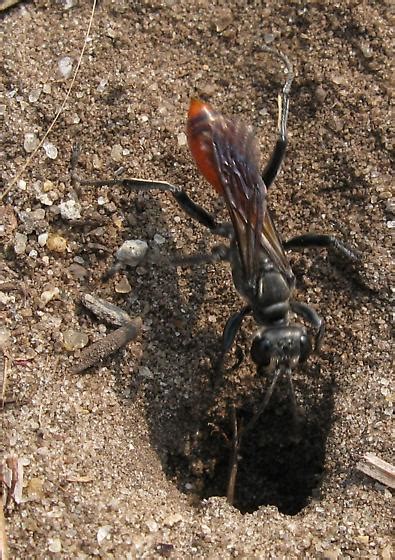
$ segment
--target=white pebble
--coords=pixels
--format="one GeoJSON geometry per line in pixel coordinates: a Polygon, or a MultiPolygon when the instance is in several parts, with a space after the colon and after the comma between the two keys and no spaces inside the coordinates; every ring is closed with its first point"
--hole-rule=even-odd
{"type": "Polygon", "coordinates": [[[100,527],[97,532],[97,541],[99,545],[109,536],[111,530],[111,526],[110,525],[106,525],[101,527],[100,527]]]}
{"type": "Polygon", "coordinates": [[[61,552],[62,548],[61,540],[57,537],[53,538],[49,538],[48,541],[48,548],[50,552],[57,553],[61,552]]]}
{"type": "Polygon", "coordinates": [[[60,211],[62,219],[71,220],[75,220],[81,218],[81,205],[73,199],[63,202],[59,206],[60,211]]]}
{"type": "Polygon", "coordinates": [[[15,236],[14,250],[16,254],[21,254],[25,253],[27,241],[27,235],[19,233],[16,233],[15,236]]]}
{"type": "Polygon", "coordinates": [[[58,68],[61,75],[66,79],[70,77],[72,73],[73,65],[73,60],[70,56],[66,56],[62,58],[61,58],[58,63],[58,68]]]}
{"type": "Polygon", "coordinates": [[[35,258],[39,255],[38,254],[37,250],[33,249],[29,252],[28,256],[31,258],[35,258]]]}
{"type": "Polygon", "coordinates": [[[43,233],[39,235],[38,236],[38,244],[42,247],[44,247],[46,244],[48,237],[48,233],[46,232],[47,233],[43,233]]]}
{"type": "Polygon", "coordinates": [[[47,142],[45,142],[43,146],[43,147],[48,158],[53,160],[57,158],[58,152],[57,148],[56,147],[53,143],[47,142]]]}
{"type": "Polygon", "coordinates": [[[30,103],[32,103],[36,102],[39,98],[41,94],[41,88],[34,88],[29,94],[28,98],[30,103]]]}
{"type": "Polygon", "coordinates": [[[121,162],[123,157],[123,153],[122,155],[123,150],[122,146],[119,144],[117,144],[113,146],[111,150],[111,158],[116,162],[121,162]]]}
{"type": "Polygon", "coordinates": [[[166,240],[163,236],[159,234],[155,234],[153,240],[154,238],[154,242],[158,245],[161,245],[165,243],[166,241],[166,240]]]}
{"type": "Polygon", "coordinates": [[[187,143],[187,137],[185,133],[183,132],[177,135],[177,137],[178,145],[181,147],[186,145],[187,143]]]}
{"type": "Polygon", "coordinates": [[[145,241],[141,240],[129,240],[124,242],[122,246],[118,250],[116,254],[117,260],[122,262],[127,265],[132,266],[136,266],[142,261],[146,254],[148,250],[148,245],[145,241]]]}
{"type": "Polygon", "coordinates": [[[39,144],[39,140],[36,135],[35,133],[26,133],[24,139],[24,145],[23,143],[24,148],[27,153],[31,153],[37,148],[39,144]]]}

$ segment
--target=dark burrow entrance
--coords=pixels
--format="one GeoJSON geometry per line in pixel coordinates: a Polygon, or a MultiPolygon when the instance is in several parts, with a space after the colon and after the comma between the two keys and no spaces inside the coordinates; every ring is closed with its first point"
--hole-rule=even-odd
{"type": "MultiPolygon", "coordinates": [[[[310,392],[306,395],[305,391],[313,390],[311,386],[303,389],[303,408],[295,422],[285,383],[280,382],[267,409],[251,431],[245,434],[240,449],[233,505],[243,513],[250,513],[265,505],[275,505],[282,514],[294,515],[301,511],[312,498],[319,498],[324,469],[326,440],[332,422],[333,400],[333,382],[321,385],[319,397],[310,392]]],[[[216,410],[208,413],[205,420],[200,423],[200,427],[190,439],[187,452],[181,454],[168,452],[165,463],[167,473],[183,492],[193,493],[199,499],[227,495],[231,460],[232,421],[231,414],[225,413],[220,420],[216,410]]],[[[236,410],[239,425],[249,423],[253,413],[253,406],[249,405],[236,410]]]]}

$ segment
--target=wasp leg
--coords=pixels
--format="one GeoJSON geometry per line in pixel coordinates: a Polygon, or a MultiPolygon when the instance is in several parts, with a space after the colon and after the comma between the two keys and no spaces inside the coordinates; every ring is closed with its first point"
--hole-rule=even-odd
{"type": "Polygon", "coordinates": [[[292,311],[304,319],[316,329],[315,342],[315,351],[319,351],[324,333],[324,325],[323,320],[316,312],[316,311],[304,303],[292,301],[290,304],[292,311]]]}
{"type": "MultiPolygon", "coordinates": [[[[220,355],[215,365],[214,369],[217,373],[221,373],[223,368],[224,362],[226,355],[231,348],[233,344],[237,334],[241,326],[243,320],[251,311],[251,306],[245,306],[240,310],[231,315],[226,324],[224,328],[222,339],[222,346],[220,355]]],[[[237,367],[241,364],[242,360],[239,355],[237,362],[237,367]]]]}
{"type": "Polygon", "coordinates": [[[182,255],[172,258],[170,262],[176,266],[187,266],[185,267],[207,263],[213,263],[223,261],[230,261],[230,255],[229,257],[230,250],[228,246],[222,245],[218,245],[213,247],[212,251],[209,253],[198,254],[192,255],[182,255]]]}
{"type": "Polygon", "coordinates": [[[203,208],[194,202],[182,188],[163,181],[155,181],[133,178],[125,179],[99,180],[94,181],[86,180],[81,180],[80,185],[101,186],[110,186],[119,185],[134,191],[141,191],[158,190],[162,192],[170,192],[184,212],[210,230],[213,234],[228,238],[232,236],[232,229],[230,224],[225,224],[217,223],[213,216],[203,208]]]}
{"type": "Polygon", "coordinates": [[[309,248],[314,247],[331,249],[335,252],[340,254],[348,260],[354,262],[359,260],[358,254],[350,248],[348,247],[332,235],[310,233],[294,237],[284,243],[284,249],[305,248],[309,248]]]}

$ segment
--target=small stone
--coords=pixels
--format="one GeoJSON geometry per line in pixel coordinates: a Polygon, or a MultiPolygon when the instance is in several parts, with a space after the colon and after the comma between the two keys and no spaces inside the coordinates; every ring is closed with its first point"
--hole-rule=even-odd
{"type": "Polygon", "coordinates": [[[46,154],[49,159],[56,159],[58,154],[58,151],[56,147],[53,143],[49,142],[44,142],[44,143],[43,147],[46,154]]]}
{"type": "Polygon", "coordinates": [[[337,133],[339,132],[343,129],[344,125],[343,121],[338,117],[336,115],[332,115],[332,117],[328,120],[328,124],[329,126],[332,130],[333,131],[337,133]]]}
{"type": "Polygon", "coordinates": [[[19,233],[16,233],[15,236],[14,250],[17,255],[25,253],[27,242],[27,235],[19,233]]]}
{"type": "Polygon", "coordinates": [[[25,150],[27,153],[31,153],[37,148],[39,144],[39,140],[35,133],[26,133],[24,138],[24,142],[23,146],[25,150]]]}
{"type": "Polygon", "coordinates": [[[151,520],[146,521],[146,525],[150,532],[156,532],[158,529],[158,523],[151,519],[151,520]]]}
{"type": "Polygon", "coordinates": [[[69,199],[68,201],[62,202],[59,206],[61,217],[66,220],[78,220],[81,216],[81,206],[78,202],[73,199],[69,199]]]}
{"type": "Polygon", "coordinates": [[[152,379],[154,378],[154,374],[151,371],[147,366],[141,366],[138,370],[139,376],[146,379],[152,379]]]}
{"type": "Polygon", "coordinates": [[[5,349],[11,339],[11,331],[5,327],[4,326],[0,326],[0,348],[1,350],[5,349]]]}
{"type": "Polygon", "coordinates": [[[221,10],[214,14],[214,23],[215,29],[218,33],[222,33],[226,28],[230,26],[233,20],[233,15],[231,10],[227,8],[225,8],[221,10]]]}
{"type": "Polygon", "coordinates": [[[316,88],[315,92],[315,96],[318,103],[323,103],[327,95],[327,94],[326,90],[321,86],[323,85],[318,85],[316,88]]]}
{"type": "Polygon", "coordinates": [[[116,254],[117,260],[127,265],[135,267],[143,260],[148,250],[148,245],[145,241],[141,240],[129,240],[124,242],[122,246],[118,250],[116,254]]]}
{"type": "Polygon", "coordinates": [[[63,78],[67,79],[71,76],[73,68],[73,60],[70,56],[65,56],[60,59],[58,63],[58,67],[59,71],[63,78]]]}
{"type": "Polygon", "coordinates": [[[97,532],[97,541],[99,545],[102,544],[102,543],[109,535],[112,527],[110,525],[107,525],[100,527],[97,532]]]}
{"type": "Polygon", "coordinates": [[[108,84],[108,80],[106,79],[102,79],[97,87],[97,91],[101,93],[104,92],[108,84]]]}
{"type": "Polygon", "coordinates": [[[39,98],[41,94],[41,88],[34,88],[29,94],[28,98],[30,103],[32,103],[36,102],[39,98]]]}
{"type": "Polygon", "coordinates": [[[272,33],[264,33],[263,38],[265,43],[268,44],[272,43],[274,41],[275,37],[276,36],[272,33]]]}
{"type": "Polygon", "coordinates": [[[40,298],[41,306],[43,307],[47,305],[51,300],[59,296],[60,292],[59,288],[55,287],[51,287],[41,293],[40,298]]]}
{"type": "Polygon", "coordinates": [[[106,200],[108,199],[103,196],[99,196],[97,200],[97,202],[99,206],[104,206],[108,201],[106,200]]]}
{"type": "Polygon", "coordinates": [[[28,253],[28,256],[31,258],[35,258],[39,255],[38,254],[37,250],[33,249],[28,253]]]}
{"type": "Polygon", "coordinates": [[[122,162],[123,158],[123,149],[121,145],[119,144],[117,144],[113,146],[111,150],[111,157],[114,161],[118,163],[122,162]]]}
{"type": "Polygon", "coordinates": [[[124,294],[130,293],[132,289],[130,284],[127,278],[124,276],[115,286],[115,290],[117,293],[124,294]]]}
{"type": "Polygon", "coordinates": [[[63,342],[64,348],[68,351],[73,351],[78,350],[84,348],[88,344],[89,340],[88,335],[82,331],[78,331],[73,329],[69,329],[63,333],[63,342]]]}
{"type": "Polygon", "coordinates": [[[163,236],[159,234],[155,234],[153,240],[154,238],[154,242],[158,245],[161,245],[165,243],[166,241],[166,240],[163,236]]]}
{"type": "Polygon", "coordinates": [[[164,525],[171,527],[184,520],[181,514],[177,513],[175,514],[170,515],[164,519],[164,525]]]}
{"type": "Polygon", "coordinates": [[[66,251],[67,247],[67,240],[63,237],[57,234],[48,234],[47,243],[47,248],[51,251],[60,253],[64,253],[66,251]]]}
{"type": "Polygon", "coordinates": [[[77,263],[74,263],[70,265],[69,270],[70,274],[74,277],[79,280],[84,280],[87,275],[88,275],[88,271],[84,267],[77,263]]]}
{"type": "Polygon", "coordinates": [[[48,538],[48,549],[50,552],[57,553],[61,552],[62,548],[62,546],[60,538],[56,537],[54,538],[48,538]]]}
{"type": "Polygon", "coordinates": [[[93,167],[96,169],[101,169],[102,165],[102,164],[97,154],[94,154],[92,160],[93,167]]]}
{"type": "Polygon", "coordinates": [[[177,135],[177,141],[179,146],[182,147],[187,145],[187,137],[185,133],[183,132],[182,132],[177,135]]]}
{"type": "Polygon", "coordinates": [[[37,238],[39,246],[42,247],[43,247],[46,245],[48,238],[48,233],[43,233],[37,236],[39,237],[37,238]]]}
{"type": "Polygon", "coordinates": [[[38,477],[34,477],[29,480],[26,489],[26,493],[29,499],[33,501],[38,501],[42,499],[44,495],[43,486],[44,488],[44,480],[38,477]]]}
{"type": "Polygon", "coordinates": [[[48,83],[43,85],[43,92],[46,94],[50,94],[52,91],[52,87],[50,83],[48,83]]]}

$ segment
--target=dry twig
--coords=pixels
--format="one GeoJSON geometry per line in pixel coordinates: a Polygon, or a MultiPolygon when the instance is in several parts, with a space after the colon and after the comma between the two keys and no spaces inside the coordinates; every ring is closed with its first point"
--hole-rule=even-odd
{"type": "Polygon", "coordinates": [[[366,453],[361,461],[357,465],[357,469],[367,475],[392,489],[395,489],[395,467],[389,463],[379,458],[373,453],[366,453]]]}
{"type": "Polygon", "coordinates": [[[92,344],[81,352],[81,355],[79,360],[72,370],[73,373],[80,373],[96,364],[102,359],[108,356],[127,344],[127,343],[136,338],[141,328],[142,322],[140,318],[137,318],[125,325],[117,329],[105,337],[92,344]]]}

